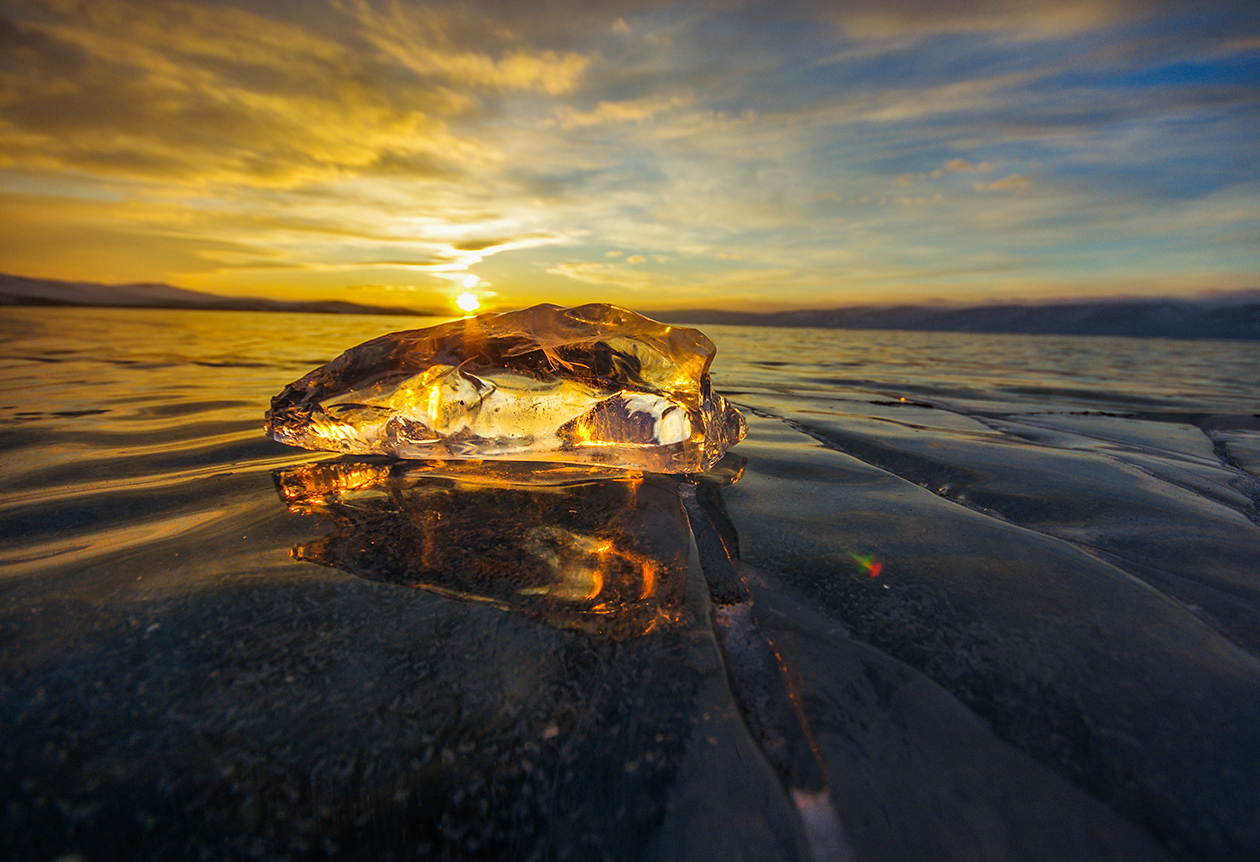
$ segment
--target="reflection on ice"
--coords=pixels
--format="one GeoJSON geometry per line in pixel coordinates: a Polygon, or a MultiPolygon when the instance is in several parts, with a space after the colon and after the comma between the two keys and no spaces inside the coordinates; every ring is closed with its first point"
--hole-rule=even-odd
{"type": "Polygon", "coordinates": [[[337,460],[276,471],[277,488],[289,509],[331,521],[331,533],[294,548],[296,558],[340,568],[371,579],[415,587],[528,615],[552,625],[624,640],[678,620],[682,614],[689,549],[688,525],[672,479],[600,467],[516,462],[337,460]]]}
{"type": "Polygon", "coordinates": [[[730,455],[713,472],[687,480],[597,467],[499,462],[420,462],[336,460],[276,471],[277,488],[291,511],[328,518],[333,532],[294,549],[294,557],[347,570],[368,578],[405,585],[526,615],[551,625],[623,641],[685,619],[692,535],[711,599],[713,620],[735,699],[752,735],[795,803],[815,859],[851,859],[844,833],[832,809],[825,774],[805,718],[792,692],[791,673],[758,628],[748,590],[736,565],[738,539],[720,501],[720,488],[739,480],[745,461],[730,455]]]}

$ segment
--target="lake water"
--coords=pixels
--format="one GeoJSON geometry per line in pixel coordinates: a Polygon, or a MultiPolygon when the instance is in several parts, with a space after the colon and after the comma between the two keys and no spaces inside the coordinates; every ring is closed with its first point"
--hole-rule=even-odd
{"type": "MultiPolygon", "coordinates": [[[[284,385],[363,339],[430,321],[380,317],[16,308],[0,319],[0,820],[5,858],[338,859],[805,859],[814,850],[756,713],[757,677],[727,666],[673,479],[579,491],[482,488],[467,476],[412,473],[288,448],[262,436],[262,411],[284,385]],[[578,535],[601,517],[634,540],[623,560],[651,557],[618,615],[592,618],[534,600],[555,584],[519,589],[503,575],[550,535],[578,535]],[[447,579],[418,581],[411,566],[423,555],[447,579]]],[[[751,592],[755,638],[772,645],[799,723],[780,726],[816,753],[848,850],[858,859],[1260,859],[1260,345],[1256,343],[715,327],[714,382],[750,419],[741,478],[720,490],[724,537],[751,592]]]]}

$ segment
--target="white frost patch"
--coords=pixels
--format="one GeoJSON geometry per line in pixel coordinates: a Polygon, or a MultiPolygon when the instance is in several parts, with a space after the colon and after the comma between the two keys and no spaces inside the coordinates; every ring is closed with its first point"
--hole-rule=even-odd
{"type": "Polygon", "coordinates": [[[620,396],[629,413],[646,413],[654,418],[654,436],[658,444],[663,445],[682,442],[690,438],[691,425],[684,410],[680,409],[674,402],[655,394],[623,392],[620,396]]]}

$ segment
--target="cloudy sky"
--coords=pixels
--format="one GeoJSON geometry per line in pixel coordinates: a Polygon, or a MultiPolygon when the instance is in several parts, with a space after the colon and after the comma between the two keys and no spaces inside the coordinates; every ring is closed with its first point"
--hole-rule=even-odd
{"type": "Polygon", "coordinates": [[[329,0],[325,2],[0,1],[0,273],[97,281],[158,281],[220,293],[445,307],[467,279],[491,306],[608,300],[640,309],[831,307],[850,303],[1186,293],[1260,286],[1260,5],[1115,0],[750,2],[329,0]]]}

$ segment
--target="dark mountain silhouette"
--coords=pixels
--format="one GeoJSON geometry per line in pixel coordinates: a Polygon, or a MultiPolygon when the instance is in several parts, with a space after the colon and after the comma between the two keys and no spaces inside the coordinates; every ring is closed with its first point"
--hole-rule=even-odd
{"type": "Polygon", "coordinates": [[[721,311],[704,309],[644,313],[664,322],[703,325],[725,324],[794,327],[1078,335],[1260,340],[1260,289],[1226,294],[1188,299],[1157,298],[1145,299],[1124,298],[1031,304],[993,304],[970,306],[916,305],[862,306],[821,310],[802,310],[767,313],[721,311]]]}
{"type": "Polygon", "coordinates": [[[249,311],[269,311],[299,313],[354,313],[363,314],[452,316],[448,312],[398,307],[369,305],[343,301],[288,301],[247,297],[222,296],[155,283],[109,285],[89,282],[74,282],[0,274],[0,305],[88,306],[249,311]]]}
{"type": "MultiPolygon", "coordinates": [[[[1190,298],[1117,298],[1029,304],[855,306],[829,309],[796,310],[766,313],[699,309],[642,312],[647,316],[664,322],[699,325],[730,325],[1033,334],[1260,340],[1260,289],[1190,298]]],[[[345,301],[287,301],[247,297],[227,297],[154,283],[111,285],[0,275],[0,305],[114,306],[119,307],[329,313],[451,316],[450,311],[369,305],[345,301]]]]}

